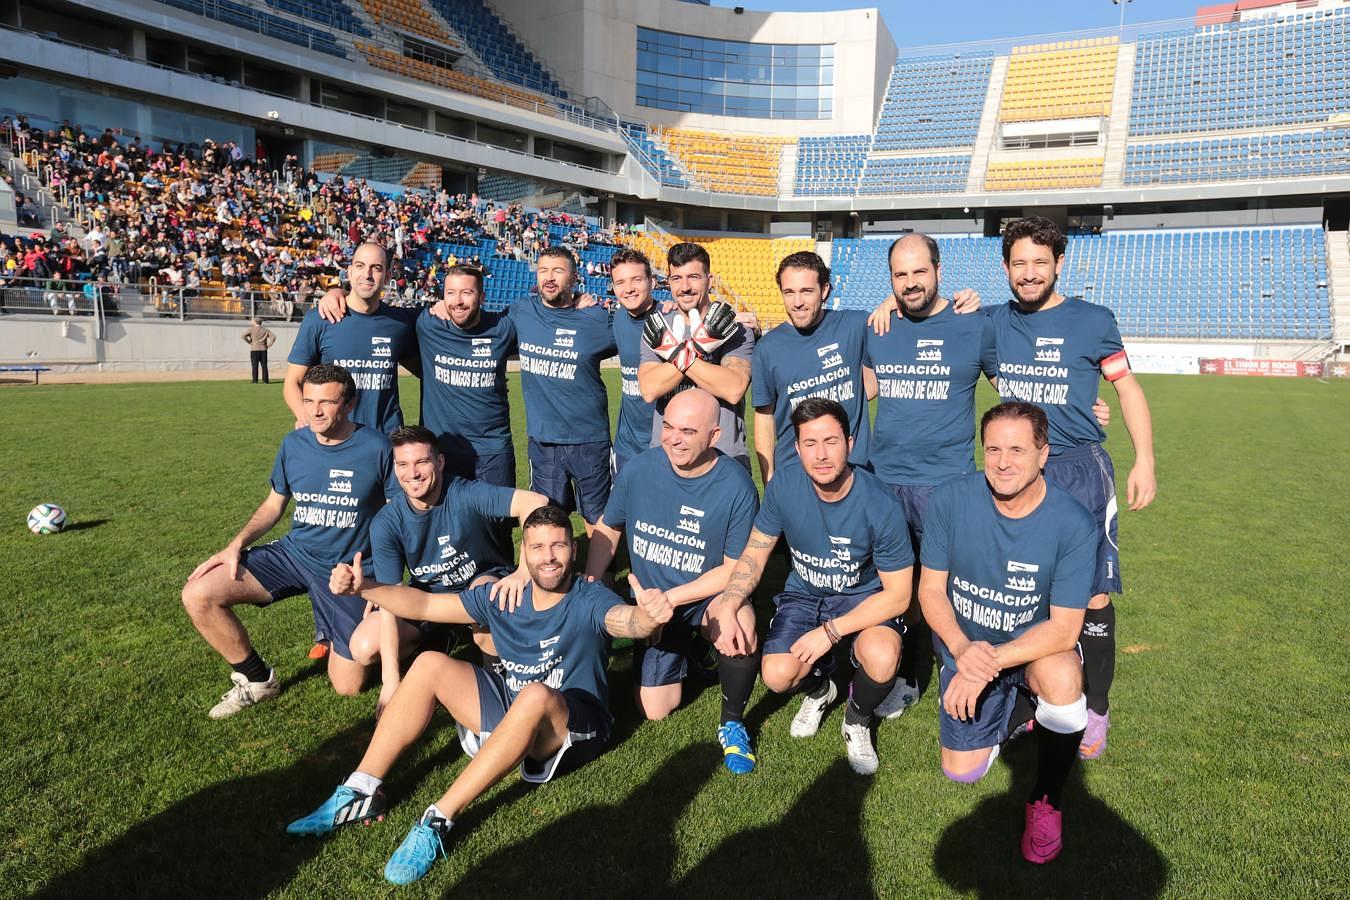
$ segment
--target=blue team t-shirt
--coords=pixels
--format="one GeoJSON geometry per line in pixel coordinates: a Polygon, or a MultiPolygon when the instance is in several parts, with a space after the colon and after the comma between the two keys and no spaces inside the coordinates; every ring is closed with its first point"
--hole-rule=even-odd
{"type": "Polygon", "coordinates": [[[651,448],[630,461],[617,476],[602,518],[607,525],[625,530],[632,571],[644,587],[666,590],[686,583],[724,563],[724,557],[738,558],[745,547],[758,507],[758,496],[752,479],[742,465],[719,453],[713,468],[699,476],[685,479],[674,470],[662,448],[651,448]]]}
{"type": "Polygon", "coordinates": [[[894,318],[888,335],[880,336],[868,330],[863,363],[875,372],[879,389],[870,458],[873,470],[888,484],[933,484],[974,471],[974,395],[981,373],[993,378],[997,373],[997,357],[993,323],[986,313],[956,315],[950,302],[941,311],[922,319],[894,318]]]}
{"type": "Polygon", "coordinates": [[[541,612],[533,607],[533,585],[527,585],[519,607],[513,612],[503,612],[489,596],[490,585],[475,587],[459,595],[464,608],[476,622],[489,628],[503,667],[503,674],[512,700],[528,683],[541,682],[559,691],[583,690],[607,706],[607,671],[609,639],[604,623],[606,612],[624,601],[604,586],[575,577],[566,597],[552,608],[541,612]]]}
{"type": "Polygon", "coordinates": [[[636,318],[621,306],[617,305],[613,313],[612,331],[619,355],[622,393],[619,415],[614,441],[614,452],[621,458],[631,460],[651,446],[655,405],[642,399],[637,376],[643,341],[643,318],[636,318]]]}
{"type": "Polygon", "coordinates": [[[323,445],[309,428],[293,430],[283,439],[270,476],[271,489],[294,500],[291,529],[281,540],[282,545],[312,572],[326,581],[333,567],[340,562],[350,563],[357,551],[363,552],[363,571],[370,575],[370,531],[372,522],[387,500],[403,496],[393,472],[392,451],[387,438],[377,429],[358,425],[348,439],[337,445],[323,445]]]}
{"type": "Polygon", "coordinates": [[[797,404],[809,397],[822,397],[838,401],[847,413],[854,442],[849,460],[858,466],[869,461],[869,428],[867,402],[861,363],[866,337],[870,331],[865,311],[826,309],[821,321],[811,329],[799,330],[789,322],[783,322],[761,338],[754,350],[752,362],[751,403],[755,408],[772,407],[776,436],[774,469],[799,462],[790,415],[797,404]]]}
{"type": "Polygon", "coordinates": [[[1092,413],[1101,378],[1101,361],[1124,350],[1114,313],[1107,307],[1080,300],[1066,299],[1055,307],[1032,313],[1025,312],[1014,302],[990,308],[995,330],[999,363],[998,390],[1002,400],[1017,400],[1037,404],[1047,413],[1052,454],[1063,449],[1104,441],[1106,436],[1092,413]]]}
{"type": "Polygon", "coordinates": [[[353,421],[379,429],[387,434],[402,426],[403,420],[398,391],[397,366],[399,361],[416,352],[415,310],[398,308],[383,303],[371,314],[362,313],[350,308],[338,323],[325,322],[315,307],[305,314],[288,358],[288,363],[310,367],[322,363],[337,364],[350,371],[357,388],[356,405],[351,417],[353,421]]]}
{"type": "MultiPolygon", "coordinates": [[[[1049,619],[1051,606],[1086,609],[1092,592],[1097,546],[1097,527],[1090,513],[1065,491],[1048,482],[1045,500],[1030,514],[1017,520],[998,513],[984,473],[974,473],[940,484],[933,492],[927,511],[921,555],[923,567],[948,573],[947,590],[962,632],[970,641],[984,641],[996,645],[1008,642],[1036,624],[1049,619]]],[[[935,634],[934,643],[946,666],[955,666],[951,654],[935,634]]]]}
{"type": "Polygon", "coordinates": [[[854,467],[852,488],[842,500],[827,503],[820,499],[803,467],[794,466],[777,473],[765,488],[764,500],[753,527],[768,536],[783,536],[787,541],[792,568],[784,587],[784,592],[822,598],[871,594],[881,589],[878,571],[893,572],[913,566],[914,558],[903,508],[894,491],[865,469],[854,467]]]}
{"type": "Polygon", "coordinates": [[[607,393],[600,375],[600,363],[617,352],[606,310],[598,306],[585,309],[547,307],[532,294],[513,303],[510,314],[517,330],[522,385],[529,438],[545,443],[574,444],[610,441],[607,393]]]}
{"type": "Polygon", "coordinates": [[[403,494],[389,502],[375,517],[370,531],[375,580],[385,584],[401,583],[405,569],[410,573],[409,584],[433,592],[459,592],[465,590],[473,580],[487,570],[512,565],[512,561],[504,557],[493,532],[498,519],[509,518],[514,489],[495,486],[481,481],[452,478],[445,485],[438,502],[425,512],[414,509],[403,494]]]}
{"type": "Polygon", "coordinates": [[[445,453],[462,453],[471,449],[478,456],[507,452],[512,447],[507,380],[507,359],[516,353],[516,330],[512,319],[504,313],[483,310],[475,327],[466,329],[433,316],[427,309],[415,321],[422,362],[421,424],[436,434],[445,453]]]}

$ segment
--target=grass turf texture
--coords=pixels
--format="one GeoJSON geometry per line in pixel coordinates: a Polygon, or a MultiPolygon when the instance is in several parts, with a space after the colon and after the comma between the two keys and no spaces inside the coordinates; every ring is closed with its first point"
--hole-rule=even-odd
{"type": "MultiPolygon", "coordinates": [[[[752,777],[725,773],[714,740],[719,692],[706,689],[664,723],[638,723],[631,707],[627,653],[615,656],[610,684],[619,725],[612,750],[580,772],[533,791],[512,776],[476,804],[457,828],[448,859],[402,896],[636,895],[973,896],[1343,896],[1349,891],[1350,815],[1346,813],[1350,615],[1337,587],[1350,520],[1350,451],[1344,421],[1350,384],[1252,378],[1145,377],[1158,436],[1161,494],[1153,509],[1120,517],[1127,593],[1119,605],[1119,656],[1110,749],[1103,761],[1078,766],[1066,796],[1066,851],[1055,865],[1033,868],[1018,856],[1022,809],[1034,765],[1034,741],[1016,743],[978,786],[948,784],[938,768],[936,695],[878,731],[882,770],[872,779],[852,775],[844,761],[836,706],[815,739],[794,742],[786,732],[797,703],[756,690],[749,717],[761,760],[752,777]]],[[[442,713],[387,784],[393,807],[386,823],[317,840],[286,837],[283,824],[317,805],[355,764],[371,730],[375,693],[340,699],[307,659],[311,614],[303,597],[241,614],[256,644],[287,685],[281,698],[223,722],[208,721],[205,712],[227,686],[228,669],[192,631],[177,596],[187,573],[231,537],[262,498],[276,444],[290,423],[276,384],[187,383],[16,387],[0,391],[1,551],[12,597],[0,627],[0,713],[6,729],[0,769],[0,896],[391,895],[380,869],[422,808],[436,798],[466,762],[442,713]],[[38,538],[23,530],[26,511],[41,500],[66,504],[73,524],[65,534],[38,538]]],[[[1122,488],[1132,458],[1117,407],[1111,442],[1122,488]]],[[[404,379],[404,408],[416,410],[416,381],[404,379]]],[[[527,477],[518,400],[517,445],[527,477]]]]}

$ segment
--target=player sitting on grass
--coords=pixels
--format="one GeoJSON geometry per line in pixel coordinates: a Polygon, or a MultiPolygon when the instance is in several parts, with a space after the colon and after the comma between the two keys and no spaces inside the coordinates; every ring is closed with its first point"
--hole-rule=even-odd
{"type": "MultiPolygon", "coordinates": [[[[634,595],[639,605],[668,603],[676,608],[674,619],[651,641],[636,647],[637,705],[648,719],[663,719],[680,705],[689,649],[694,635],[700,631],[711,640],[716,623],[708,612],[709,599],[723,590],[749,535],[759,501],[755,486],[744,468],[717,450],[719,406],[715,397],[698,387],[678,394],[665,406],[660,446],[641,453],[621,469],[604,512],[593,533],[586,566],[587,576],[600,579],[609,567],[626,530],[632,573],[647,589],[634,595]]],[[[757,655],[722,656],[717,672],[723,690],[719,738],[727,768],[738,775],[754,769],[755,757],[742,722],[758,671],[757,655]]],[[[728,614],[746,617],[745,627],[753,631],[752,612],[731,609],[728,614]]]]}
{"type": "Polygon", "coordinates": [[[389,498],[399,496],[388,439],[376,428],[358,425],[350,420],[357,394],[353,377],[342,367],[320,363],[307,369],[302,382],[303,406],[309,428],[292,431],[283,440],[274,464],[268,496],[233,540],[195,569],[182,590],[182,602],[198,633],[231,665],[233,686],[209,712],[210,718],[224,718],[281,692],[275,673],[256,652],[232,607],[242,604],[265,606],[287,597],[309,593],[317,630],[332,640],[334,653],[328,655],[327,672],[335,691],[346,696],[358,693],[379,651],[379,619],[365,616],[365,606],[357,597],[333,595],[327,587],[333,565],[358,553],[368,553],[371,522],[389,498]],[[292,497],[296,501],[290,532],[279,540],[248,548],[277,524],[292,497]]]}
{"type": "Polygon", "coordinates": [[[1034,405],[1011,401],[988,410],[980,423],[986,471],[953,479],[935,489],[928,510],[922,549],[920,604],[935,637],[940,661],[942,771],[953,781],[975,783],[989,771],[1008,732],[1009,715],[1019,691],[1035,694],[1039,755],[1037,776],[1027,808],[1021,847],[1025,860],[1048,864],[1062,849],[1061,791],[1074,760],[1087,719],[1081,663],[1075,649],[1091,593],[1098,533],[1091,514],[1062,489],[1047,482],[1042,471],[1050,451],[1046,414],[1034,405]]]}
{"type": "Polygon", "coordinates": [[[454,821],[468,805],[519,766],[524,780],[541,784],[601,754],[613,723],[607,708],[607,658],[609,637],[647,638],[672,616],[670,604],[648,603],[647,610],[659,606],[655,619],[640,607],[626,604],[604,586],[571,575],[575,546],[567,513],[552,505],[532,511],[523,525],[522,554],[531,577],[518,608],[509,613],[492,601],[488,584],[457,594],[432,594],[402,585],[370,585],[362,580],[360,560],[333,568],[330,587],[337,594],[362,597],[404,618],[489,626],[502,661],[503,673],[491,672],[438,652],[420,654],[379,720],[373,738],[356,770],[318,810],[288,825],[291,834],[325,834],[340,825],[380,818],[387,807],[380,785],[396,760],[425,730],[438,703],[454,717],[464,750],[472,759],[437,802],[428,807],[386,865],[385,878],[401,885],[422,878],[445,851],[445,842],[454,821]]]}
{"type": "MultiPolygon", "coordinates": [[[[803,400],[791,414],[800,465],[781,468],[766,487],[764,499],[747,544],[725,591],[712,604],[719,622],[737,623],[726,615],[726,607],[745,609],[780,536],[786,539],[792,568],[783,591],[774,598],[776,610],[764,642],[761,676],[767,688],[776,692],[799,690],[807,694],[789,729],[794,738],[816,735],[828,705],[838,696],[827,666],[834,646],[849,637],[855,669],[842,728],[850,767],[861,774],[873,774],[879,765],[871,733],[874,710],[893,688],[901,650],[901,617],[911,601],[913,557],[902,507],[894,494],[872,474],[847,462],[852,445],[846,411],[835,400],[814,397],[803,400]]],[[[754,628],[738,632],[727,628],[715,641],[720,652],[735,651],[737,643],[754,644],[754,628]]]]}

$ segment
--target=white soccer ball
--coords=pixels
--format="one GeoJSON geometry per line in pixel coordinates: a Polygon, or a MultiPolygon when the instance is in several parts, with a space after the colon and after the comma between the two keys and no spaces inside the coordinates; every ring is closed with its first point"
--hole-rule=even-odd
{"type": "Polygon", "coordinates": [[[29,530],[35,534],[54,534],[63,530],[67,520],[66,512],[60,505],[44,503],[35,507],[28,515],[27,523],[29,530]]]}

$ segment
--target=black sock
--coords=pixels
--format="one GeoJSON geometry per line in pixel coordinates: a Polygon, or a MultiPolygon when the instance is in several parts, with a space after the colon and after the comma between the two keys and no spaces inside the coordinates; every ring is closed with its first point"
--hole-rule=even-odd
{"type": "Polygon", "coordinates": [[[264,682],[268,680],[270,675],[270,668],[255,650],[251,649],[249,656],[239,663],[231,664],[234,671],[243,675],[251,682],[264,682]]]}
{"type": "Polygon", "coordinates": [[[1083,734],[1082,730],[1069,734],[1058,733],[1039,724],[1035,731],[1038,741],[1039,755],[1036,780],[1029,801],[1033,803],[1045,797],[1053,808],[1060,809],[1062,788],[1077,757],[1077,753],[1083,734]]]}
{"type": "Polygon", "coordinates": [[[901,660],[897,677],[905,681],[918,684],[919,673],[931,666],[931,632],[925,621],[920,620],[907,624],[906,632],[902,638],[901,660]]]}
{"type": "Polygon", "coordinates": [[[829,678],[817,667],[801,679],[795,690],[813,699],[821,699],[827,695],[829,686],[829,678]]]}
{"type": "Polygon", "coordinates": [[[485,670],[491,672],[498,672],[500,668],[500,660],[499,656],[480,650],[482,661],[481,667],[485,670]]]}
{"type": "Polygon", "coordinates": [[[1083,662],[1084,689],[1088,708],[1099,715],[1105,715],[1109,709],[1108,694],[1114,677],[1116,617],[1114,605],[1109,603],[1104,609],[1087,609],[1080,640],[1083,662]]]}
{"type": "Polygon", "coordinates": [[[848,725],[870,724],[875,709],[890,692],[896,682],[894,676],[882,682],[875,681],[860,666],[853,675],[851,695],[845,711],[845,720],[848,725]]]}
{"type": "Polygon", "coordinates": [[[1019,690],[1016,694],[1014,705],[1007,726],[1007,731],[1009,735],[1018,728],[1033,719],[1035,714],[1035,707],[1029,694],[1025,691],[1019,690]]]}
{"type": "Polygon", "coordinates": [[[750,698],[760,666],[760,656],[756,654],[736,657],[721,655],[718,664],[718,676],[722,692],[721,724],[733,721],[742,721],[746,706],[750,698]]]}

